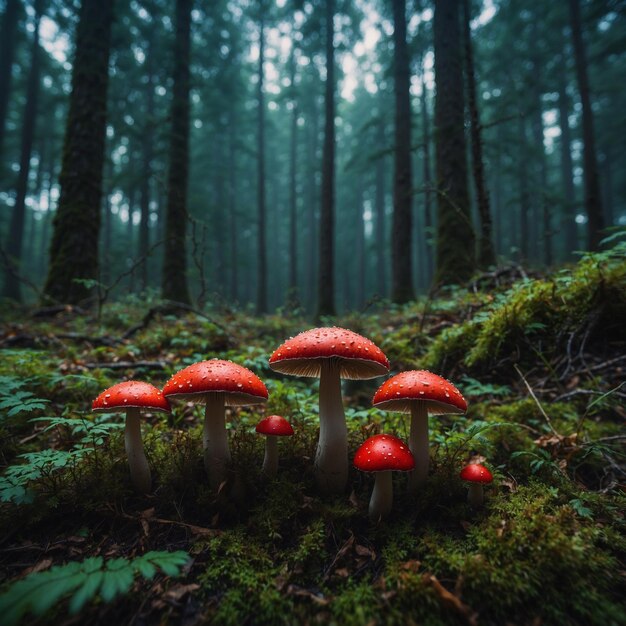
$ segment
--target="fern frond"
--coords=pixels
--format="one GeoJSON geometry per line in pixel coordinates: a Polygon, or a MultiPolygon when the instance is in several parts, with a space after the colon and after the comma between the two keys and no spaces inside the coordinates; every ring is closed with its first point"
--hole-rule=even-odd
{"type": "Polygon", "coordinates": [[[70,596],[69,609],[70,614],[76,614],[91,600],[98,594],[104,602],[111,602],[116,596],[128,593],[137,575],[150,580],[159,570],[168,576],[179,576],[182,567],[190,560],[188,554],[182,551],[170,552],[152,551],[134,559],[116,558],[105,561],[100,557],[92,557],[80,562],[73,562],[53,567],[47,571],[34,573],[8,586],[4,593],[0,594],[0,612],[5,626],[17,625],[27,613],[42,617],[53,605],[70,596]]]}

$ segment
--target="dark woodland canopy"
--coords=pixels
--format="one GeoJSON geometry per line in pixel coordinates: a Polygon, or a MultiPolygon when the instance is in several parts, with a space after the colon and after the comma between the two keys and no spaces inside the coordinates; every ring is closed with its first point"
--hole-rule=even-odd
{"type": "Polygon", "coordinates": [[[618,1],[521,2],[517,0],[366,1],[289,2],[95,1],[5,0],[0,27],[0,231],[3,295],[17,300],[86,303],[97,292],[112,297],[149,290],[177,302],[253,304],[260,313],[286,305],[322,315],[364,306],[375,297],[404,302],[436,285],[462,283],[479,268],[508,263],[545,267],[571,260],[574,251],[597,248],[609,229],[626,222],[624,163],[626,43],[623,8],[618,1]]]}

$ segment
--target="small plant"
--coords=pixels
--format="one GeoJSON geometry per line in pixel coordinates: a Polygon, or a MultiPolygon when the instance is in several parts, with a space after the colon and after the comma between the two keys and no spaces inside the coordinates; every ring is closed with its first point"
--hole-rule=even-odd
{"type": "Polygon", "coordinates": [[[22,454],[18,456],[27,460],[22,464],[9,466],[6,470],[4,476],[0,477],[0,502],[13,502],[17,504],[30,504],[34,499],[34,492],[28,488],[32,481],[50,478],[57,471],[77,462],[94,449],[93,448],[81,447],[68,451],[48,449],[37,452],[22,454]]]}
{"type": "Polygon", "coordinates": [[[78,614],[85,604],[98,594],[104,602],[110,602],[117,596],[128,592],[137,576],[150,580],[159,570],[168,576],[179,576],[182,567],[190,560],[188,554],[182,551],[170,552],[152,551],[133,559],[118,558],[106,560],[99,556],[89,558],[81,562],[71,562],[53,567],[47,571],[32,573],[25,578],[12,583],[0,597],[0,611],[4,626],[10,626],[19,622],[24,615],[30,613],[38,617],[44,615],[50,608],[63,599],[71,596],[69,611],[71,615],[78,614]]]}
{"type": "Polygon", "coordinates": [[[25,390],[24,387],[32,380],[28,378],[22,378],[15,376],[6,375],[0,377],[0,419],[2,419],[6,410],[6,417],[14,417],[22,413],[29,413],[38,410],[45,410],[49,400],[36,397],[34,393],[25,390]]]}

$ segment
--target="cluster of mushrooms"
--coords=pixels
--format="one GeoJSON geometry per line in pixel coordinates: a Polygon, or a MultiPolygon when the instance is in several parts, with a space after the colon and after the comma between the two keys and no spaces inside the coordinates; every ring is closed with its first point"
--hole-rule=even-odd
{"type": "MultiPolygon", "coordinates": [[[[204,462],[212,489],[217,489],[224,480],[231,459],[225,425],[225,407],[265,403],[269,396],[263,381],[248,369],[229,361],[214,359],[192,364],[174,374],[161,390],[146,382],[130,381],[120,383],[102,392],[94,401],[92,407],[94,412],[126,411],[125,444],[133,486],[142,494],[151,490],[151,473],[143,448],[140,427],[140,410],[171,412],[169,400],[174,399],[187,401],[199,399],[205,403],[203,434],[204,462]]],[[[289,375],[320,378],[319,393],[320,432],[315,459],[315,477],[320,492],[327,494],[343,493],[347,485],[349,468],[346,424],[341,392],[341,379],[368,379],[388,374],[389,361],[381,350],[370,340],[350,330],[332,327],[311,329],[287,340],[270,356],[269,365],[273,370],[289,375]]],[[[385,381],[373,396],[373,405],[383,410],[411,413],[409,445],[391,434],[377,434],[367,439],[354,455],[354,466],[361,471],[375,473],[375,483],[369,506],[370,519],[377,521],[389,514],[392,506],[392,471],[409,472],[408,491],[415,494],[426,482],[429,466],[428,414],[464,413],[468,405],[457,388],[442,377],[427,371],[405,371],[385,381]]],[[[293,435],[293,427],[282,417],[273,415],[263,419],[256,427],[257,432],[266,436],[263,472],[269,476],[275,475],[278,467],[277,437],[293,435]]],[[[492,482],[492,474],[481,464],[469,464],[459,476],[470,484],[468,499],[471,506],[478,507],[483,503],[482,484],[492,482]]]]}

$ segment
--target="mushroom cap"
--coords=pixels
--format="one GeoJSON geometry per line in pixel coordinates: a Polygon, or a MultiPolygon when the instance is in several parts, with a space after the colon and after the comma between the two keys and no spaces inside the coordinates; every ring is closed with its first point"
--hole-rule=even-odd
{"type": "Polygon", "coordinates": [[[195,363],[175,373],[165,385],[163,389],[163,396],[181,399],[193,399],[198,396],[213,393],[225,393],[225,405],[240,406],[265,402],[268,397],[268,392],[263,382],[252,372],[246,368],[232,362],[218,359],[212,359],[195,363]]]}
{"type": "Polygon", "coordinates": [[[359,448],[355,454],[354,459],[354,466],[361,471],[370,472],[386,471],[390,470],[397,471],[409,471],[415,468],[415,463],[414,458],[407,445],[400,439],[394,436],[386,434],[378,434],[367,439],[359,448]]]}
{"type": "Polygon", "coordinates": [[[170,404],[159,389],[149,383],[131,380],[119,383],[101,392],[92,402],[92,412],[113,412],[130,408],[138,408],[152,411],[171,412],[170,404]]]}
{"type": "Polygon", "coordinates": [[[334,358],[340,361],[340,377],[348,379],[368,379],[386,374],[389,369],[389,361],[383,352],[370,340],[352,331],[336,327],[323,327],[305,331],[286,341],[274,351],[269,360],[270,367],[274,370],[286,374],[310,377],[319,377],[321,372],[321,360],[334,358]]]}
{"type": "Polygon", "coordinates": [[[386,410],[409,413],[411,412],[411,406],[414,401],[421,401],[426,403],[429,412],[435,414],[464,413],[467,408],[467,402],[460,392],[452,383],[437,375],[425,370],[412,370],[400,373],[384,382],[375,393],[372,401],[374,406],[386,410]]]}
{"type": "Polygon", "coordinates": [[[487,468],[480,464],[468,464],[460,473],[460,478],[466,481],[476,483],[483,483],[487,484],[493,482],[493,475],[487,468]]]}
{"type": "Polygon", "coordinates": [[[265,418],[258,423],[256,427],[256,432],[264,435],[283,436],[290,436],[294,434],[293,426],[283,417],[278,415],[272,415],[265,418]]]}

